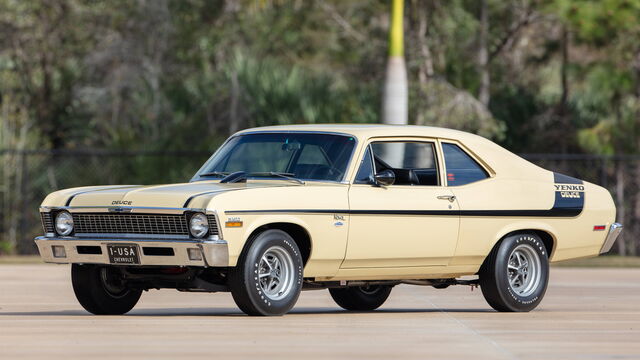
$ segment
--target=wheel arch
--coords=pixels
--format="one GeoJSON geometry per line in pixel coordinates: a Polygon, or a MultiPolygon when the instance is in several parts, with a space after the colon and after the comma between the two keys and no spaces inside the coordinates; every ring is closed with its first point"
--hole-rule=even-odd
{"type": "Polygon", "coordinates": [[[306,228],[298,224],[290,222],[272,222],[256,227],[250,234],[242,249],[241,253],[244,253],[248,248],[257,235],[266,230],[273,229],[277,229],[285,232],[291,236],[300,250],[304,265],[306,265],[311,255],[312,245],[311,237],[306,228]]]}
{"type": "Polygon", "coordinates": [[[511,230],[505,233],[497,239],[485,257],[488,257],[491,251],[500,245],[501,242],[507,237],[515,234],[522,233],[533,233],[540,237],[546,249],[548,258],[551,260],[556,247],[556,238],[551,231],[547,229],[533,228],[520,228],[522,229],[511,230]]]}

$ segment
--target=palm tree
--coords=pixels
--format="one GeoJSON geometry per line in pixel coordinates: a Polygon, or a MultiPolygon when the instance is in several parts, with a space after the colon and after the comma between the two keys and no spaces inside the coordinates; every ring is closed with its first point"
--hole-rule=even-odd
{"type": "Polygon", "coordinates": [[[392,0],[392,5],[389,46],[389,59],[386,72],[386,77],[384,86],[382,122],[386,124],[408,124],[408,87],[407,76],[404,57],[403,34],[403,18],[404,0],[392,0]]]}

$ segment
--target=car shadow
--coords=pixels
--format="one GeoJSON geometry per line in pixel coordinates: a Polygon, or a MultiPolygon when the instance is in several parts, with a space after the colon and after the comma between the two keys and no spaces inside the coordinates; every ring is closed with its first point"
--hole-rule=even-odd
{"type": "MultiPolygon", "coordinates": [[[[491,309],[430,309],[398,308],[380,309],[373,311],[348,311],[337,308],[328,308],[320,307],[316,308],[304,307],[292,309],[286,316],[330,314],[337,314],[349,316],[354,315],[368,314],[373,316],[378,315],[382,316],[386,314],[431,313],[490,313],[495,311],[491,309]]],[[[236,308],[155,308],[153,309],[136,309],[123,316],[132,317],[173,317],[196,316],[230,317],[246,315],[236,308]]],[[[0,317],[5,316],[94,316],[83,310],[36,311],[6,312],[0,310],[0,317]]]]}

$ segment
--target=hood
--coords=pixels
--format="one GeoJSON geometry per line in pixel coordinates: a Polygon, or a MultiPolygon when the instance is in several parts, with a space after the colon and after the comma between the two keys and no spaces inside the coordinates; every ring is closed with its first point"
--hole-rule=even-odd
{"type": "Polygon", "coordinates": [[[216,181],[202,181],[200,182],[145,186],[127,186],[96,188],[90,190],[77,192],[71,195],[67,202],[69,206],[104,206],[161,207],[180,208],[193,206],[192,202],[200,197],[211,196],[223,192],[255,188],[286,186],[293,186],[285,181],[269,182],[226,183],[222,184],[216,181]]]}

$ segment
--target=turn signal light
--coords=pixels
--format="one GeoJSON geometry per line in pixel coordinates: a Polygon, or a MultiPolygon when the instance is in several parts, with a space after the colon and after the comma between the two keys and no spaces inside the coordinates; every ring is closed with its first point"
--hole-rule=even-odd
{"type": "Polygon", "coordinates": [[[64,246],[58,245],[53,245],[52,248],[52,252],[54,257],[57,258],[66,258],[66,252],[64,246]]]}
{"type": "Polygon", "coordinates": [[[241,227],[243,226],[243,222],[241,221],[227,221],[225,224],[225,225],[227,228],[232,227],[241,227]]]}
{"type": "Polygon", "coordinates": [[[188,248],[187,250],[189,259],[193,261],[198,261],[202,260],[202,253],[200,249],[198,248],[188,248]]]}
{"type": "Polygon", "coordinates": [[[604,231],[606,228],[606,226],[604,225],[595,225],[593,229],[593,231],[604,231]]]}

